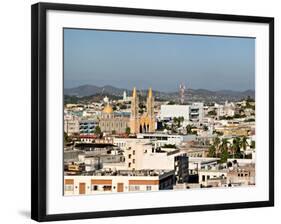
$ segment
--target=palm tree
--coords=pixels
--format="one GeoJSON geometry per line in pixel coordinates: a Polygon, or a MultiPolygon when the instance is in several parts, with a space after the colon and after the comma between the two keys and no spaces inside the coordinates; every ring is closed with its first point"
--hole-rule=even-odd
{"type": "Polygon", "coordinates": [[[241,142],[241,146],[243,149],[243,159],[245,157],[245,153],[247,146],[248,145],[249,145],[247,141],[248,138],[245,136],[244,135],[241,142]]]}
{"type": "Polygon", "coordinates": [[[180,124],[184,121],[184,117],[182,116],[181,115],[178,119],[180,123],[180,124]]]}
{"type": "Polygon", "coordinates": [[[217,136],[214,140],[213,144],[216,149],[216,157],[218,155],[219,151],[220,146],[219,148],[220,142],[220,138],[218,137],[217,136]]]}
{"type": "Polygon", "coordinates": [[[208,153],[208,157],[215,157],[216,155],[216,149],[214,145],[211,145],[209,148],[208,153]]]}
{"type": "Polygon", "coordinates": [[[253,139],[251,142],[250,148],[251,146],[251,149],[255,149],[255,141],[253,139]]]}
{"type": "Polygon", "coordinates": [[[228,156],[229,158],[228,149],[228,143],[229,145],[228,139],[224,138],[224,140],[223,138],[219,146],[220,156],[220,163],[224,163],[227,162],[228,156]]]}
{"type": "Polygon", "coordinates": [[[229,144],[228,139],[224,138],[223,140],[222,138],[221,146],[221,150],[227,150],[228,152],[228,146],[229,144]]]}
{"type": "Polygon", "coordinates": [[[186,126],[186,133],[188,134],[192,134],[193,133],[192,130],[193,126],[189,124],[186,126]]]}
{"type": "Polygon", "coordinates": [[[248,144],[247,139],[249,139],[245,136],[243,136],[241,143],[241,145],[244,151],[246,150],[248,144]]]}
{"type": "Polygon", "coordinates": [[[233,139],[232,147],[233,151],[232,150],[233,158],[235,157],[239,157],[241,153],[240,151],[241,145],[241,139],[238,137],[237,137],[233,139]]]}

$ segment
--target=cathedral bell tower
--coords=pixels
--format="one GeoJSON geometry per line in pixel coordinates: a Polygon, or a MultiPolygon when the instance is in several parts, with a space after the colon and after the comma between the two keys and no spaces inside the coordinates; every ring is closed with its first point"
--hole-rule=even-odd
{"type": "Polygon", "coordinates": [[[146,125],[147,125],[147,132],[155,132],[155,126],[154,109],[154,100],[152,90],[153,89],[149,88],[147,99],[147,104],[146,102],[147,110],[147,119],[148,117],[147,121],[148,121],[146,125]]]}
{"type": "Polygon", "coordinates": [[[139,100],[137,94],[136,87],[134,87],[132,95],[131,104],[131,108],[130,125],[130,129],[131,133],[139,133],[138,129],[139,125],[139,117],[138,113],[139,107],[139,100]]]}
{"type": "Polygon", "coordinates": [[[154,100],[152,90],[153,89],[149,88],[147,97],[146,106],[146,112],[140,115],[139,112],[139,97],[138,99],[136,88],[134,88],[133,91],[131,102],[131,110],[130,125],[131,133],[137,134],[138,133],[146,133],[151,132],[149,133],[155,132],[155,125],[154,106],[154,100]]]}

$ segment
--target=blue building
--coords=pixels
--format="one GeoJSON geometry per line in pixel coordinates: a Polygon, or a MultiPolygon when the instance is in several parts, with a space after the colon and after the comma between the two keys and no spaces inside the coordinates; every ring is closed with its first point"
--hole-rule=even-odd
{"type": "Polygon", "coordinates": [[[80,134],[87,134],[94,133],[95,127],[99,124],[96,121],[92,120],[82,120],[79,122],[79,126],[80,134]]]}

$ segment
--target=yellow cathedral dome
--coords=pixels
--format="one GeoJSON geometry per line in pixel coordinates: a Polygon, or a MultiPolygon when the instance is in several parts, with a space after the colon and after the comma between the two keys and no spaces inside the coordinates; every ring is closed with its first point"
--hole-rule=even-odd
{"type": "Polygon", "coordinates": [[[103,112],[106,113],[113,113],[113,111],[112,107],[108,104],[104,107],[103,112]]]}

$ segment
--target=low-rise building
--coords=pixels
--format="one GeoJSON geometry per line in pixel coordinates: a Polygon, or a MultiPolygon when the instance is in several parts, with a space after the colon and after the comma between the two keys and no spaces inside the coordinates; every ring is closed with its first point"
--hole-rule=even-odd
{"type": "Polygon", "coordinates": [[[229,171],[228,176],[227,174],[228,183],[229,185],[234,186],[240,186],[255,185],[255,166],[251,165],[247,165],[249,166],[244,166],[235,168],[229,171]]]}
{"type": "Polygon", "coordinates": [[[196,135],[178,135],[174,134],[158,133],[140,133],[136,135],[138,139],[149,139],[154,143],[155,147],[161,147],[165,145],[173,145],[177,146],[181,144],[182,142],[191,141],[196,139],[196,135]]]}
{"type": "Polygon", "coordinates": [[[174,179],[174,170],[142,170],[136,171],[120,170],[112,172],[99,171],[92,176],[64,176],[64,195],[74,195],[97,194],[102,193],[125,192],[155,191],[173,189],[174,179]]]}
{"type": "Polygon", "coordinates": [[[79,125],[80,134],[87,134],[94,133],[94,131],[96,127],[99,124],[94,120],[80,120],[79,125]]]}
{"type": "Polygon", "coordinates": [[[183,117],[185,121],[186,120],[189,120],[189,105],[161,105],[160,114],[160,119],[162,120],[166,120],[173,119],[175,117],[183,117]]]}
{"type": "Polygon", "coordinates": [[[201,170],[211,169],[213,167],[217,165],[220,158],[216,158],[200,157],[189,157],[189,173],[193,175],[194,174],[198,174],[198,171],[201,170]]]}
{"type": "Polygon", "coordinates": [[[199,184],[203,187],[212,187],[227,186],[227,178],[228,170],[226,169],[203,169],[198,171],[199,179],[199,184]]]}
{"type": "Polygon", "coordinates": [[[79,134],[80,129],[78,128],[80,127],[79,124],[79,117],[70,115],[65,115],[64,118],[64,132],[67,133],[68,136],[70,136],[74,134],[79,134]]]}
{"type": "Polygon", "coordinates": [[[202,103],[192,103],[190,106],[189,116],[189,120],[193,122],[198,123],[202,122],[204,115],[204,104],[202,103]]]}

